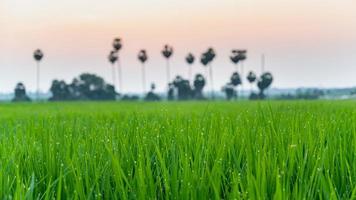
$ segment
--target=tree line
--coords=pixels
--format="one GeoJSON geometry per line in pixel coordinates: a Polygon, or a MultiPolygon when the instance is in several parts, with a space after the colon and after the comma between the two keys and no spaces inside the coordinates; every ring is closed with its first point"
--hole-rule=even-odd
{"type": "MultiPolygon", "coordinates": [[[[112,84],[107,83],[103,78],[94,74],[84,73],[73,79],[71,83],[67,83],[62,80],[53,80],[50,89],[52,96],[48,99],[52,101],[81,100],[136,100],[140,97],[125,95],[119,92],[123,90],[122,73],[122,68],[120,60],[120,52],[123,46],[121,38],[114,38],[112,45],[112,49],[108,56],[108,60],[111,64],[112,72],[112,84]],[[117,76],[118,75],[119,85],[117,88],[117,76]]],[[[199,73],[192,77],[192,66],[196,60],[195,56],[191,53],[188,53],[185,59],[188,66],[188,79],[178,76],[171,79],[170,59],[175,51],[171,45],[164,45],[162,52],[161,52],[166,61],[167,95],[167,100],[189,100],[194,99],[198,100],[211,99],[215,99],[213,68],[212,64],[217,55],[213,48],[209,48],[201,54],[199,61],[205,68],[205,76],[199,73]],[[204,95],[203,91],[208,81],[210,88],[210,95],[204,95]]],[[[245,81],[250,83],[251,89],[249,99],[266,99],[265,91],[269,88],[273,81],[273,75],[269,72],[263,72],[259,77],[251,70],[245,78],[243,62],[247,59],[247,51],[235,49],[231,51],[230,60],[235,66],[235,70],[222,89],[226,96],[226,100],[239,99],[239,94],[238,87],[242,92],[245,81]],[[252,89],[252,84],[256,84],[259,91],[255,93],[252,89]]],[[[153,82],[147,92],[145,65],[149,58],[146,49],[141,49],[137,56],[141,66],[142,93],[144,94],[144,100],[151,101],[157,101],[163,98],[154,92],[156,87],[153,82]]],[[[44,53],[39,49],[34,52],[33,56],[37,64],[37,73],[36,80],[37,86],[36,95],[36,99],[39,100],[40,63],[44,57],[44,53]]],[[[13,101],[31,101],[26,93],[26,89],[23,83],[18,83],[15,88],[15,96],[13,101]]]]}

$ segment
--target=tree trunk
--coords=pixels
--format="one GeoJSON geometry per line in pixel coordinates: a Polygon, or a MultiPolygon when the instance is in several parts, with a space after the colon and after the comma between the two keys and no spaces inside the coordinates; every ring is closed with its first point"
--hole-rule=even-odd
{"type": "Polygon", "coordinates": [[[117,87],[116,89],[116,77],[115,66],[116,65],[112,64],[112,82],[116,92],[117,87]]]}
{"type": "Polygon", "coordinates": [[[40,83],[40,64],[38,60],[37,63],[37,71],[36,80],[37,78],[36,83],[36,88],[37,86],[36,93],[36,100],[39,101],[40,85],[39,87],[40,83]]]}
{"type": "Polygon", "coordinates": [[[145,66],[143,62],[142,67],[142,83],[143,91],[143,95],[145,95],[146,91],[146,81],[145,66]]]}
{"type": "Polygon", "coordinates": [[[212,99],[215,99],[214,89],[213,78],[213,74],[212,67],[213,66],[209,65],[209,69],[210,73],[209,72],[210,76],[211,87],[211,91],[212,99]]]}
{"type": "Polygon", "coordinates": [[[192,67],[190,63],[189,66],[189,70],[188,72],[189,80],[192,84],[193,83],[192,76],[192,67]]]}
{"type": "Polygon", "coordinates": [[[241,99],[243,99],[243,93],[244,87],[243,87],[245,79],[244,72],[244,64],[242,60],[241,65],[241,92],[240,96],[241,94],[241,99]]]}
{"type": "Polygon", "coordinates": [[[123,82],[122,77],[122,71],[120,59],[119,58],[117,62],[118,64],[118,70],[119,84],[119,92],[123,93],[123,85],[122,80],[123,82]]]}
{"type": "Polygon", "coordinates": [[[170,81],[170,65],[169,60],[167,57],[166,64],[166,69],[167,83],[167,87],[170,81]]]}

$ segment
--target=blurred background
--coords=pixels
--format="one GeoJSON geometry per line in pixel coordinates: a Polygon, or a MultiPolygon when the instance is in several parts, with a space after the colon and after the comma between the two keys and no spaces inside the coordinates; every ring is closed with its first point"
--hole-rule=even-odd
{"type": "MultiPolygon", "coordinates": [[[[161,54],[164,44],[171,44],[175,51],[171,58],[171,74],[187,77],[187,64],[185,58],[190,51],[198,57],[210,46],[216,50],[216,58],[213,63],[214,81],[217,89],[224,85],[234,70],[234,66],[229,57],[233,48],[248,49],[247,59],[244,63],[246,73],[251,70],[261,74],[261,55],[265,53],[265,70],[273,73],[274,77],[272,88],[285,89],[305,87],[309,88],[349,88],[356,85],[356,0],[300,0],[296,1],[276,0],[263,1],[257,0],[109,0],[102,1],[86,0],[63,0],[59,1],[37,0],[26,1],[20,0],[0,0],[0,94],[12,93],[16,84],[20,81],[25,84],[28,91],[36,92],[36,64],[33,59],[33,51],[38,48],[42,49],[45,55],[41,64],[41,72],[40,87],[42,92],[48,92],[53,79],[63,79],[69,82],[81,73],[88,72],[97,74],[109,82],[111,81],[111,66],[107,59],[113,38],[120,37],[123,45],[120,55],[124,84],[123,93],[133,93],[141,91],[140,63],[136,57],[140,49],[146,49],[148,57],[146,64],[147,83],[155,82],[158,93],[167,90],[165,74],[165,60],[161,54]]],[[[204,73],[205,69],[199,61],[192,66],[193,73],[204,73]]]]}

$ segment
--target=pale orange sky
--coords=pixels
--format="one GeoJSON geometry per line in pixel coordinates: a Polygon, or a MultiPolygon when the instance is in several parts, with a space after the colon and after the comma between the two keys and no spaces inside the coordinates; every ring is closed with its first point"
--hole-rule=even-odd
{"type": "MultiPolygon", "coordinates": [[[[32,58],[33,49],[40,48],[46,53],[42,64],[41,89],[48,90],[51,80],[55,78],[70,80],[82,72],[91,72],[99,74],[110,82],[110,67],[106,58],[111,48],[111,40],[117,36],[122,37],[124,44],[121,54],[123,66],[125,92],[141,91],[140,66],[136,58],[140,48],[148,49],[149,59],[147,65],[148,81],[157,83],[159,91],[165,89],[165,63],[160,53],[162,47],[166,42],[175,46],[175,52],[172,58],[172,73],[187,76],[187,66],[184,61],[185,55],[190,51],[197,55],[202,53],[207,47],[212,46],[217,50],[217,57],[213,64],[214,69],[215,87],[217,89],[227,82],[234,67],[228,58],[231,48],[245,48],[249,50],[248,59],[245,64],[246,71],[253,70],[260,73],[260,55],[265,52],[267,59],[267,69],[275,75],[274,87],[294,87],[305,86],[340,87],[356,85],[356,1],[352,0],[271,0],[267,1],[257,0],[110,0],[103,1],[85,0],[65,0],[59,1],[37,0],[26,1],[22,0],[1,0],[0,9],[0,91],[11,91],[18,81],[23,81],[29,90],[35,90],[35,64],[32,58]]],[[[200,63],[195,63],[193,72],[205,72],[200,63]]]]}

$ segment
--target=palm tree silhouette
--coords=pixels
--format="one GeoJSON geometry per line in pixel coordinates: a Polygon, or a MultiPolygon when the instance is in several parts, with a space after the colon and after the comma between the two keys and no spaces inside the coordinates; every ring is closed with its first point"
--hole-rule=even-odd
{"type": "Polygon", "coordinates": [[[189,53],[186,58],[186,62],[188,63],[189,67],[188,76],[189,74],[189,81],[192,81],[192,64],[194,63],[195,59],[194,55],[191,53],[189,53]]]}
{"type": "Polygon", "coordinates": [[[117,54],[117,63],[118,69],[119,85],[119,89],[122,93],[123,88],[122,77],[122,73],[121,64],[119,56],[119,51],[121,50],[122,46],[122,42],[121,38],[115,38],[113,41],[112,45],[114,49],[114,50],[117,54]]]}
{"type": "Polygon", "coordinates": [[[257,83],[257,85],[260,91],[259,94],[259,98],[261,99],[265,99],[266,97],[264,93],[265,90],[269,88],[273,81],[273,77],[271,73],[270,72],[266,72],[262,74],[257,83]]]}
{"type": "Polygon", "coordinates": [[[35,60],[37,63],[37,78],[36,85],[37,83],[36,99],[39,100],[39,96],[40,86],[39,87],[40,81],[40,62],[42,59],[44,55],[42,51],[40,49],[36,49],[38,50],[35,50],[33,55],[35,60]]]}
{"type": "Polygon", "coordinates": [[[210,83],[211,87],[211,91],[212,99],[216,98],[215,97],[214,92],[213,75],[212,67],[211,63],[214,59],[216,56],[216,54],[213,48],[210,48],[206,51],[208,52],[203,53],[201,58],[201,62],[204,66],[208,66],[209,68],[210,83]]]}
{"type": "Polygon", "coordinates": [[[169,58],[172,56],[173,52],[173,47],[169,46],[170,45],[165,45],[163,51],[162,49],[162,54],[166,59],[166,65],[167,81],[167,85],[170,81],[170,67],[169,58]]]}
{"type": "MultiPolygon", "coordinates": [[[[232,55],[230,57],[231,61],[235,64],[235,70],[238,71],[237,68],[238,63],[241,63],[241,67],[240,74],[241,72],[241,77],[244,77],[244,66],[243,61],[246,60],[247,56],[246,57],[247,51],[248,50],[240,50],[234,49],[236,50],[232,50],[232,55]]],[[[243,79],[241,79],[241,95],[242,97],[243,89],[243,79]]]]}
{"type": "Polygon", "coordinates": [[[250,92],[252,95],[253,89],[252,90],[253,85],[254,81],[255,82],[257,78],[256,74],[252,71],[251,70],[248,74],[247,79],[249,81],[251,89],[250,87],[250,92]]]}
{"type": "Polygon", "coordinates": [[[122,47],[122,45],[121,38],[115,38],[113,41],[113,48],[116,50],[114,51],[119,51],[122,47]]]}
{"type": "Polygon", "coordinates": [[[146,81],[145,66],[145,62],[147,61],[148,57],[146,52],[147,51],[143,49],[142,51],[141,49],[138,55],[138,58],[139,60],[142,64],[142,82],[143,92],[145,95],[146,91],[146,81]]]}
{"type": "Polygon", "coordinates": [[[237,51],[238,50],[232,50],[232,55],[230,57],[231,61],[235,64],[235,72],[239,72],[238,71],[237,65],[238,66],[237,64],[239,63],[239,57],[237,51]]]}
{"type": "MultiPolygon", "coordinates": [[[[239,84],[240,86],[242,82],[241,79],[240,74],[238,72],[234,72],[231,77],[230,79],[230,83],[234,88],[233,87],[234,91],[236,87],[238,87],[239,84]]],[[[237,96],[239,95],[237,89],[236,92],[235,98],[239,97],[237,96]]]]}
{"type": "Polygon", "coordinates": [[[112,80],[114,88],[116,88],[116,82],[115,63],[118,59],[118,56],[116,52],[115,51],[111,51],[108,57],[109,62],[112,64],[112,80]]]}
{"type": "Polygon", "coordinates": [[[205,54],[206,53],[203,53],[200,59],[200,61],[205,68],[205,75],[207,79],[208,75],[208,70],[206,66],[209,65],[208,64],[209,62],[205,54]]]}
{"type": "Polygon", "coordinates": [[[244,61],[245,61],[247,57],[246,54],[247,54],[247,50],[238,50],[237,49],[238,59],[241,64],[241,76],[244,77],[244,61]]]}

